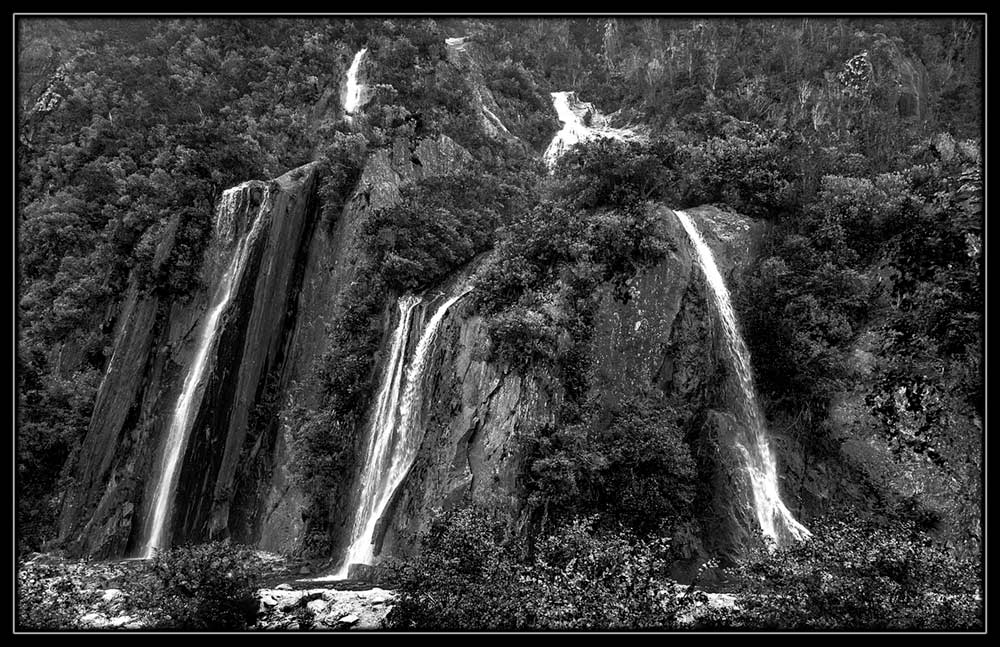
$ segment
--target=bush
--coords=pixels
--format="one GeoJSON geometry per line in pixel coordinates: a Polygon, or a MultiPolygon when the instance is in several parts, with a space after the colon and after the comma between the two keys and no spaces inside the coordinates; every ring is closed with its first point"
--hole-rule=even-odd
{"type": "Polygon", "coordinates": [[[264,565],[251,548],[215,542],[207,544],[176,548],[156,555],[139,585],[137,599],[142,606],[154,611],[152,626],[159,629],[211,630],[243,630],[255,621],[256,609],[256,586],[264,565]]]}
{"type": "Polygon", "coordinates": [[[398,565],[400,600],[387,619],[390,627],[399,629],[472,630],[668,629],[676,627],[679,614],[686,608],[687,599],[675,597],[672,587],[664,581],[669,545],[666,539],[643,541],[626,532],[595,533],[592,519],[574,521],[541,542],[535,558],[527,557],[508,533],[505,521],[494,513],[481,508],[466,507],[440,517],[425,537],[420,556],[398,565]]]}
{"type": "Polygon", "coordinates": [[[445,630],[524,630],[533,626],[532,610],[527,603],[532,591],[522,580],[523,569],[509,544],[504,542],[506,531],[503,519],[485,510],[470,507],[457,510],[436,519],[427,534],[422,537],[420,554],[416,557],[396,564],[394,570],[399,581],[400,599],[387,618],[387,626],[397,629],[445,630]]]}
{"type": "Polygon", "coordinates": [[[670,540],[665,538],[642,540],[628,532],[594,532],[594,518],[577,520],[563,527],[540,544],[537,558],[526,578],[534,594],[538,628],[561,630],[647,629],[664,630],[677,628],[678,618],[687,607],[689,599],[677,597],[665,577],[669,566],[670,540]]]}
{"type": "Polygon", "coordinates": [[[21,630],[40,631],[53,631],[73,629],[77,628],[78,609],[86,603],[84,592],[78,581],[70,577],[64,577],[65,571],[62,564],[26,563],[19,568],[17,578],[17,628],[21,630]]]}
{"type": "Polygon", "coordinates": [[[694,459],[681,431],[682,419],[679,412],[652,399],[635,396],[596,414],[592,407],[585,410],[582,423],[562,426],[552,431],[542,429],[536,436],[527,438],[526,486],[529,493],[529,503],[557,522],[564,522],[575,516],[597,513],[601,527],[624,527],[635,532],[651,536],[679,526],[692,517],[696,480],[694,459]]]}
{"type": "Polygon", "coordinates": [[[770,553],[764,550],[748,556],[737,568],[739,608],[735,613],[717,614],[713,623],[749,629],[825,630],[964,630],[982,628],[983,608],[979,595],[983,573],[972,563],[958,559],[907,522],[890,522],[879,525],[825,519],[812,522],[813,539],[770,553]]]}

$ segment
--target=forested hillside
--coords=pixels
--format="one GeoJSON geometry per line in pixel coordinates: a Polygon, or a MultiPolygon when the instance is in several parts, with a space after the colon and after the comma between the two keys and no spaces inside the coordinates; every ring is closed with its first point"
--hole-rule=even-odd
{"type": "MultiPolygon", "coordinates": [[[[327,18],[97,19],[17,19],[17,530],[19,555],[56,550],[118,558],[138,546],[143,465],[151,465],[160,408],[180,389],[187,337],[209,306],[222,192],[247,181],[273,179],[299,234],[272,244],[288,250],[280,303],[253,306],[244,289],[235,321],[281,320],[246,402],[225,390],[252,358],[211,379],[212,401],[246,408],[238,442],[215,438],[207,417],[186,469],[218,479],[173,533],[192,543],[222,539],[337,561],[348,546],[369,431],[405,295],[462,295],[438,334],[415,418],[428,435],[380,521],[377,549],[394,558],[403,598],[389,619],[405,629],[671,627],[683,609],[650,603],[657,577],[797,598],[809,604],[746,610],[738,627],[823,628],[967,628],[976,625],[975,610],[923,606],[927,590],[972,594],[981,586],[984,408],[984,20],[973,17],[867,18],[327,18]],[[715,315],[672,209],[694,212],[726,276],[777,458],[783,498],[816,539],[769,553],[738,510],[725,460],[727,384],[715,315]],[[141,398],[94,409],[120,378],[109,369],[133,317],[145,307],[162,355],[134,374],[141,398]],[[542,156],[560,127],[552,92],[570,92],[591,105],[584,121],[635,135],[584,141],[547,168],[542,156]],[[361,48],[362,106],[344,111],[345,75],[361,48]],[[115,406],[121,408],[121,448],[93,449],[115,406]],[[78,502],[123,488],[96,508],[131,506],[112,522],[78,502]],[[847,601],[826,609],[825,594],[847,601]]],[[[181,492],[191,502],[212,485],[181,492]]]]}

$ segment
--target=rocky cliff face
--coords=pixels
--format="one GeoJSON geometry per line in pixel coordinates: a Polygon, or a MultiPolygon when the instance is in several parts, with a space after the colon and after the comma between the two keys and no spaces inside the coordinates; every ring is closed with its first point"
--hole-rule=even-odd
{"type": "MultiPolygon", "coordinates": [[[[359,253],[358,229],[368,211],[393,205],[406,183],[459,170],[471,159],[466,151],[445,136],[413,142],[401,139],[371,155],[351,199],[333,227],[318,226],[315,195],[317,165],[306,165],[270,183],[274,204],[261,215],[266,224],[221,325],[213,362],[185,451],[176,495],[173,542],[229,537],[273,551],[295,552],[304,534],[303,501],[290,476],[288,443],[292,431],[278,414],[287,400],[318,404],[320,395],[302,387],[314,361],[325,350],[343,291],[354,280],[359,253]]],[[[417,459],[382,519],[377,541],[382,555],[410,553],[436,511],[470,500],[518,511],[522,506],[520,433],[553,421],[563,396],[557,381],[543,373],[522,374],[486,359],[483,321],[469,304],[460,303],[447,315],[430,358],[418,419],[425,433],[417,459]]],[[[223,270],[210,249],[203,273],[205,288],[186,302],[166,303],[133,287],[119,318],[115,352],[102,385],[91,427],[73,467],[77,486],[65,497],[60,538],[73,554],[120,555],[138,551],[167,426],[191,359],[195,337],[211,296],[212,279],[223,270]]],[[[673,249],[662,262],[635,275],[627,283],[628,298],[605,285],[592,341],[593,395],[613,405],[626,395],[643,392],[724,409],[725,395],[716,391],[717,335],[706,300],[706,288],[684,232],[672,211],[656,207],[673,249]]],[[[723,274],[734,272],[752,255],[753,227],[748,219],[707,206],[689,211],[713,248],[723,274]]],[[[268,183],[255,182],[241,187],[238,210],[255,210],[268,183]]],[[[167,258],[171,241],[167,235],[156,258],[167,258]]],[[[388,337],[392,315],[389,307],[382,323],[388,337]]]]}
{"type": "MultiPolygon", "coordinates": [[[[554,419],[563,395],[559,384],[548,375],[535,373],[522,374],[484,359],[485,337],[481,318],[466,306],[455,308],[440,331],[426,379],[420,420],[426,430],[415,464],[381,520],[382,534],[375,537],[383,555],[406,555],[417,549],[417,535],[427,529],[434,513],[466,500],[505,508],[517,517],[524,503],[518,477],[522,468],[519,435],[554,419]]],[[[717,337],[706,297],[707,288],[679,222],[667,207],[657,207],[660,223],[674,243],[673,251],[660,263],[637,274],[628,283],[628,301],[615,296],[611,286],[606,286],[596,318],[591,352],[593,359],[593,395],[612,405],[625,396],[640,392],[725,408],[725,394],[715,391],[713,374],[720,369],[717,337]]],[[[725,276],[746,263],[759,227],[747,218],[711,207],[688,210],[711,245],[725,276]]]]}
{"type": "Polygon", "coordinates": [[[789,473],[790,485],[802,493],[803,504],[814,514],[830,513],[847,501],[860,503],[859,509],[879,512],[879,507],[902,503],[909,506],[929,531],[964,554],[975,555],[982,548],[982,419],[966,406],[953,400],[954,396],[930,387],[895,381],[888,393],[878,385],[877,365],[883,360],[878,329],[863,332],[855,342],[849,363],[851,385],[833,397],[826,422],[831,433],[828,446],[816,447],[791,437],[786,438],[785,453],[793,468],[789,473]],[[938,419],[952,441],[935,444],[936,450],[923,448],[928,420],[938,419]],[[883,415],[886,408],[899,412],[898,418],[886,419],[883,415]]]}
{"type": "MultiPolygon", "coordinates": [[[[231,304],[222,316],[212,362],[185,450],[176,498],[177,515],[172,526],[174,540],[197,540],[229,535],[244,539],[251,533],[241,512],[257,497],[249,486],[260,469],[269,469],[268,455],[274,441],[255,417],[260,413],[255,407],[265,395],[280,389],[284,376],[288,322],[294,319],[305,248],[314,225],[316,164],[294,170],[270,183],[250,182],[233,191],[230,218],[247,224],[255,217],[263,220],[244,270],[235,286],[231,304]],[[272,201],[261,210],[265,194],[272,201]]],[[[119,316],[114,352],[100,389],[90,427],[70,472],[76,485],[66,492],[60,524],[60,538],[71,552],[99,556],[129,554],[139,548],[168,424],[194,350],[197,332],[223,264],[218,240],[209,246],[202,272],[203,289],[186,301],[169,302],[132,286],[119,316]]],[[[166,236],[157,253],[158,262],[167,257],[173,237],[166,236]]]]}
{"type": "MultiPolygon", "coordinates": [[[[298,314],[291,335],[289,389],[285,399],[291,398],[307,406],[319,406],[319,394],[295,384],[305,381],[314,359],[322,355],[328,343],[331,323],[335,321],[340,309],[339,297],[354,279],[360,252],[358,230],[367,212],[391,206],[400,198],[400,188],[409,182],[457,171],[471,160],[469,153],[449,138],[443,136],[413,142],[403,139],[394,140],[392,148],[376,150],[367,161],[357,187],[333,229],[317,228],[309,247],[298,305],[298,314]]],[[[288,444],[292,431],[288,422],[274,422],[280,426],[274,462],[275,468],[260,515],[257,543],[266,550],[291,552],[299,548],[306,527],[301,515],[304,501],[290,479],[288,444]]],[[[390,330],[391,309],[386,311],[382,323],[383,331],[390,330]]],[[[380,366],[372,373],[379,376],[380,366]]]]}
{"type": "MultiPolygon", "coordinates": [[[[339,295],[353,279],[359,252],[357,230],[365,212],[394,204],[402,184],[460,169],[470,160],[469,154],[446,136],[414,142],[398,139],[391,149],[377,151],[368,159],[356,191],[333,228],[318,227],[316,191],[318,164],[309,164],[269,183],[253,182],[240,186],[234,218],[248,220],[268,188],[274,203],[257,217],[266,219],[222,321],[205,385],[182,460],[172,533],[173,543],[226,537],[276,550],[294,552],[302,535],[301,496],[290,482],[287,447],[289,428],[283,427],[277,414],[288,397],[314,398],[316,394],[302,392],[297,386],[326,346],[328,324],[336,318],[339,295]]],[[[64,498],[59,541],[70,553],[103,556],[131,554],[139,550],[169,420],[193,356],[195,340],[218,277],[225,271],[215,243],[207,252],[201,278],[205,287],[186,301],[168,302],[133,285],[119,314],[114,353],[101,387],[88,433],[71,467],[75,485],[64,498]]],[[[173,237],[166,235],[157,252],[157,264],[168,258],[173,237]]]]}

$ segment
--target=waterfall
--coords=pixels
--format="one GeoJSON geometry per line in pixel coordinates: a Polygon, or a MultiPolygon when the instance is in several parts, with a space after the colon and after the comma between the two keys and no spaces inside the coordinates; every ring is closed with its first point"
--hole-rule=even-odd
{"type": "Polygon", "coordinates": [[[360,104],[361,98],[362,85],[358,81],[358,74],[361,62],[364,56],[367,52],[367,48],[363,48],[357,52],[348,71],[346,93],[344,101],[344,111],[349,115],[354,113],[360,104]]]}
{"type": "Polygon", "coordinates": [[[622,140],[633,139],[636,135],[632,130],[625,128],[612,128],[604,124],[605,118],[597,112],[592,104],[579,101],[574,92],[554,92],[550,94],[559,119],[563,126],[550,143],[542,157],[549,168],[553,167],[560,156],[575,144],[599,137],[604,137],[622,140]],[[598,122],[602,125],[589,126],[585,125],[583,119],[588,114],[592,115],[592,122],[598,122]]]}
{"type": "Polygon", "coordinates": [[[794,518],[781,499],[778,480],[776,459],[769,444],[763,415],[757,402],[749,351],[740,333],[728,291],[716,264],[711,250],[692,221],[684,211],[674,211],[696,249],[699,263],[712,291],[724,333],[728,354],[738,382],[738,418],[742,428],[742,435],[736,439],[736,448],[751,490],[753,507],[763,534],[779,544],[789,539],[800,540],[808,538],[811,533],[794,518]]]}
{"type": "MultiPolygon", "coordinates": [[[[193,420],[197,413],[203,391],[203,384],[212,356],[211,352],[218,337],[220,321],[229,304],[246,264],[250,250],[264,219],[261,215],[269,206],[269,187],[265,187],[259,210],[251,225],[242,235],[232,253],[232,258],[216,287],[207,315],[202,322],[195,352],[172,415],[162,456],[153,497],[151,501],[147,525],[148,530],[143,550],[143,558],[151,558],[154,552],[168,547],[168,518],[173,502],[183,455],[193,420]]],[[[217,214],[216,229],[218,241],[230,244],[237,231],[236,213],[242,203],[243,193],[253,183],[247,183],[224,192],[217,214]]]]}
{"type": "Polygon", "coordinates": [[[366,459],[361,476],[361,495],[352,528],[350,548],[334,579],[346,579],[351,564],[371,564],[374,559],[373,544],[375,540],[376,526],[392,497],[412,465],[423,438],[423,429],[414,423],[421,401],[421,393],[427,359],[441,322],[451,306],[471,290],[467,287],[445,301],[422,328],[418,342],[406,368],[404,381],[402,377],[406,358],[407,340],[414,308],[420,301],[417,297],[407,296],[399,301],[399,316],[373,417],[366,459]]]}

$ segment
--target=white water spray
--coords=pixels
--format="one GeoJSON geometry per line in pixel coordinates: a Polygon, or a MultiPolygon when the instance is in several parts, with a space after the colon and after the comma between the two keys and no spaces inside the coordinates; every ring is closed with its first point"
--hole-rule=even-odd
{"type": "Polygon", "coordinates": [[[605,118],[597,112],[592,104],[579,101],[574,92],[552,92],[551,97],[558,116],[563,125],[562,129],[556,134],[544,153],[543,158],[548,167],[552,168],[562,154],[578,143],[601,137],[611,138],[623,141],[637,137],[635,132],[625,128],[613,128],[603,124],[605,118]],[[588,113],[592,116],[591,121],[602,125],[585,125],[584,118],[588,113]]]}
{"type": "Polygon", "coordinates": [[[391,499],[412,465],[423,439],[423,430],[413,423],[419,409],[426,361],[443,318],[452,305],[469,292],[468,287],[446,300],[423,327],[421,335],[406,370],[405,382],[401,381],[412,312],[420,299],[412,296],[404,297],[399,304],[400,317],[395,332],[374,415],[365,465],[361,474],[362,492],[351,532],[351,543],[344,561],[333,579],[346,579],[351,564],[371,564],[374,560],[374,546],[376,527],[391,499]]]}
{"type": "Polygon", "coordinates": [[[363,48],[357,52],[348,71],[346,92],[344,102],[344,111],[349,115],[353,114],[357,109],[361,100],[361,94],[363,87],[358,81],[359,68],[363,58],[367,52],[367,48],[363,48]]]}
{"type": "Polygon", "coordinates": [[[739,384],[739,416],[743,429],[743,435],[735,441],[751,488],[754,510],[763,534],[779,544],[789,539],[800,540],[810,537],[811,533],[794,518],[781,499],[777,473],[777,463],[769,444],[762,413],[757,402],[749,351],[739,331],[728,290],[715,262],[713,253],[688,215],[682,211],[674,211],[696,249],[699,263],[712,291],[723,329],[728,352],[739,384]]]}
{"type": "MultiPolygon", "coordinates": [[[[151,518],[143,551],[143,558],[151,558],[157,550],[168,548],[168,518],[174,499],[183,455],[191,427],[203,394],[203,379],[209,366],[218,333],[220,321],[229,304],[246,264],[253,241],[256,237],[263,219],[260,214],[268,207],[270,190],[266,186],[257,216],[237,244],[232,259],[220,280],[200,332],[195,353],[173,413],[157,476],[158,480],[150,506],[151,518]]],[[[219,239],[229,241],[236,230],[235,216],[240,194],[246,188],[245,184],[225,191],[217,214],[216,231],[219,239]]]]}

